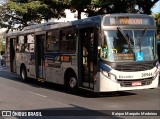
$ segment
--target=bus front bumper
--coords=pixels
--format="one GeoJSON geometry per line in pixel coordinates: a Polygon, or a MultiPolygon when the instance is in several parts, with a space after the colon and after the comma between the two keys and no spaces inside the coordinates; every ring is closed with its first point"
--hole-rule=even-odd
{"type": "MultiPolygon", "coordinates": [[[[119,81],[110,79],[106,77],[101,73],[98,73],[96,83],[95,81],[94,88],[94,92],[105,92],[120,91],[135,90],[145,89],[156,88],[158,87],[159,79],[159,74],[157,74],[157,76],[153,79],[152,80],[149,84],[145,85],[132,86],[131,84],[126,86],[127,85],[122,85],[119,81]]],[[[132,80],[128,82],[130,83],[134,82],[132,81],[132,80]]],[[[139,79],[142,80],[144,79],[139,79]]],[[[138,79],[137,82],[139,81],[138,79]]]]}

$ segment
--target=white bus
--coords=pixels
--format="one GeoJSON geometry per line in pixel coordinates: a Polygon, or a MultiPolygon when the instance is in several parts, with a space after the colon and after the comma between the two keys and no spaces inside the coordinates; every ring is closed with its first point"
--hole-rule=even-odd
{"type": "Polygon", "coordinates": [[[63,23],[48,23],[26,27],[23,31],[7,34],[6,41],[6,60],[7,66],[11,73],[15,73],[21,76],[22,80],[26,80],[28,77],[36,79],[43,82],[50,82],[65,85],[70,90],[74,91],[81,88],[95,92],[123,91],[128,90],[146,89],[155,88],[158,86],[159,77],[156,46],[156,25],[154,19],[150,16],[142,14],[109,14],[105,15],[101,15],[75,21],[63,23]]]}

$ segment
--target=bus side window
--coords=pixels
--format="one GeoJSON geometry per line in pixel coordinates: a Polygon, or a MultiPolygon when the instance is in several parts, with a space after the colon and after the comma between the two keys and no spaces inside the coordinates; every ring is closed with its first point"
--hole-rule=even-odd
{"type": "Polygon", "coordinates": [[[27,52],[34,52],[34,34],[30,34],[28,35],[27,36],[27,45],[26,43],[27,46],[25,50],[27,52]]]}
{"type": "Polygon", "coordinates": [[[21,48],[20,52],[24,52],[25,50],[25,44],[21,44],[21,48]]]}
{"type": "Polygon", "coordinates": [[[25,44],[25,52],[29,52],[29,44],[25,44]]]}
{"type": "Polygon", "coordinates": [[[59,30],[55,30],[53,31],[49,31],[47,35],[46,49],[47,52],[58,51],[59,47],[59,30]]]}
{"type": "Polygon", "coordinates": [[[18,37],[17,50],[16,48],[17,52],[25,52],[25,37],[23,36],[18,36],[18,37]]]}
{"type": "Polygon", "coordinates": [[[20,52],[20,44],[17,44],[16,47],[16,52],[20,52]]]}
{"type": "Polygon", "coordinates": [[[34,44],[30,44],[29,48],[29,52],[34,52],[34,44]]]}
{"type": "Polygon", "coordinates": [[[70,28],[62,30],[62,38],[60,42],[60,51],[63,52],[71,53],[75,53],[76,49],[76,36],[74,28],[70,28]]]}

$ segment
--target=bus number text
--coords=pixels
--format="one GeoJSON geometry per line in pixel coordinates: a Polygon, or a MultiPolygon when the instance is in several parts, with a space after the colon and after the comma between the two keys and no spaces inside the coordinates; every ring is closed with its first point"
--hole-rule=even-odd
{"type": "Polygon", "coordinates": [[[147,77],[152,76],[152,73],[142,73],[142,77],[147,77]]]}

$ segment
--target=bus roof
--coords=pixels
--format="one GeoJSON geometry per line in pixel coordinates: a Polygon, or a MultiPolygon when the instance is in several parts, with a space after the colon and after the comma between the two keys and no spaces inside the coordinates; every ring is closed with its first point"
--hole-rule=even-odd
{"type": "Polygon", "coordinates": [[[153,19],[153,17],[145,14],[138,14],[122,13],[124,14],[120,13],[118,14],[111,14],[99,15],[91,17],[90,17],[83,19],[73,21],[69,22],[51,22],[40,24],[24,27],[25,28],[21,31],[20,31],[9,33],[6,35],[10,37],[10,36],[14,36],[23,34],[32,33],[40,31],[45,31],[53,29],[57,29],[65,27],[74,26],[86,24],[91,23],[95,23],[99,24],[100,28],[101,26],[102,23],[101,23],[104,17],[113,17],[117,18],[124,17],[124,18],[129,17],[144,18],[148,18],[153,19]]]}

